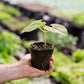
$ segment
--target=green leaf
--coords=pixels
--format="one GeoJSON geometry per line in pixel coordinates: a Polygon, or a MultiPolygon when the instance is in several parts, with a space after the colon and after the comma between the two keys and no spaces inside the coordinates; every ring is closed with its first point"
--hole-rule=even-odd
{"type": "Polygon", "coordinates": [[[51,24],[52,28],[56,29],[58,32],[56,32],[63,35],[66,36],[68,35],[67,30],[63,25],[57,24],[51,24]]]}
{"type": "Polygon", "coordinates": [[[52,27],[46,26],[44,26],[45,29],[51,32],[58,33],[65,36],[67,35],[67,31],[65,27],[61,25],[56,24],[52,24],[52,27]]]}
{"type": "Polygon", "coordinates": [[[30,24],[20,32],[22,33],[26,32],[30,32],[34,30],[35,30],[41,26],[43,25],[41,24],[37,24],[43,20],[38,20],[36,21],[35,21],[30,24]]]}

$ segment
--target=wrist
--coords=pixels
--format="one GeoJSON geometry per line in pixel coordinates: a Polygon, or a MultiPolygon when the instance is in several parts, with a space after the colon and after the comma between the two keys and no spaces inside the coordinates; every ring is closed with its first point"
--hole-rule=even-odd
{"type": "Polygon", "coordinates": [[[21,68],[21,64],[22,63],[19,62],[9,65],[8,71],[10,74],[10,80],[19,79],[24,77],[23,68],[22,66],[21,68]]]}

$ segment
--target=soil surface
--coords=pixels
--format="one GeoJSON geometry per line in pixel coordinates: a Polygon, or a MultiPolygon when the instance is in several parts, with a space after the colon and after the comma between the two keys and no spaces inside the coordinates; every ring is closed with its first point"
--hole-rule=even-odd
{"type": "Polygon", "coordinates": [[[52,44],[48,43],[47,43],[45,47],[45,44],[42,42],[37,43],[31,44],[31,48],[37,50],[43,50],[47,49],[45,50],[49,49],[53,49],[54,47],[52,44]]]}

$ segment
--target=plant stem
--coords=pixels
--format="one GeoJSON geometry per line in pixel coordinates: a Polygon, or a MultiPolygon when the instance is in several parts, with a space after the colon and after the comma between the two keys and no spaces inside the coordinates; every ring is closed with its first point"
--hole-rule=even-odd
{"type": "Polygon", "coordinates": [[[43,32],[45,31],[41,29],[41,27],[38,28],[43,32]]]}
{"type": "Polygon", "coordinates": [[[44,28],[44,36],[45,48],[46,46],[46,32],[44,28]]]}
{"type": "MultiPolygon", "coordinates": [[[[41,27],[38,28],[43,32],[44,32],[44,44],[46,48],[46,32],[48,32],[44,29],[43,31],[41,27]]],[[[42,27],[43,27],[43,26],[42,25],[42,27]]]]}

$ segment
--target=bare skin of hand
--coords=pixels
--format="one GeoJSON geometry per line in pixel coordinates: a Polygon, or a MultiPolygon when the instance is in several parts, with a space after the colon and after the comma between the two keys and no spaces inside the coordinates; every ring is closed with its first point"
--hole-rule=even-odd
{"type": "Polygon", "coordinates": [[[4,65],[5,64],[0,65],[0,84],[1,84],[8,81],[16,79],[25,78],[30,78],[39,77],[51,74],[53,70],[54,66],[54,59],[52,56],[50,63],[49,64],[49,68],[50,66],[49,70],[46,71],[37,69],[33,67],[32,68],[31,62],[31,58],[30,54],[29,54],[25,56],[18,62],[17,63],[4,65]]]}

